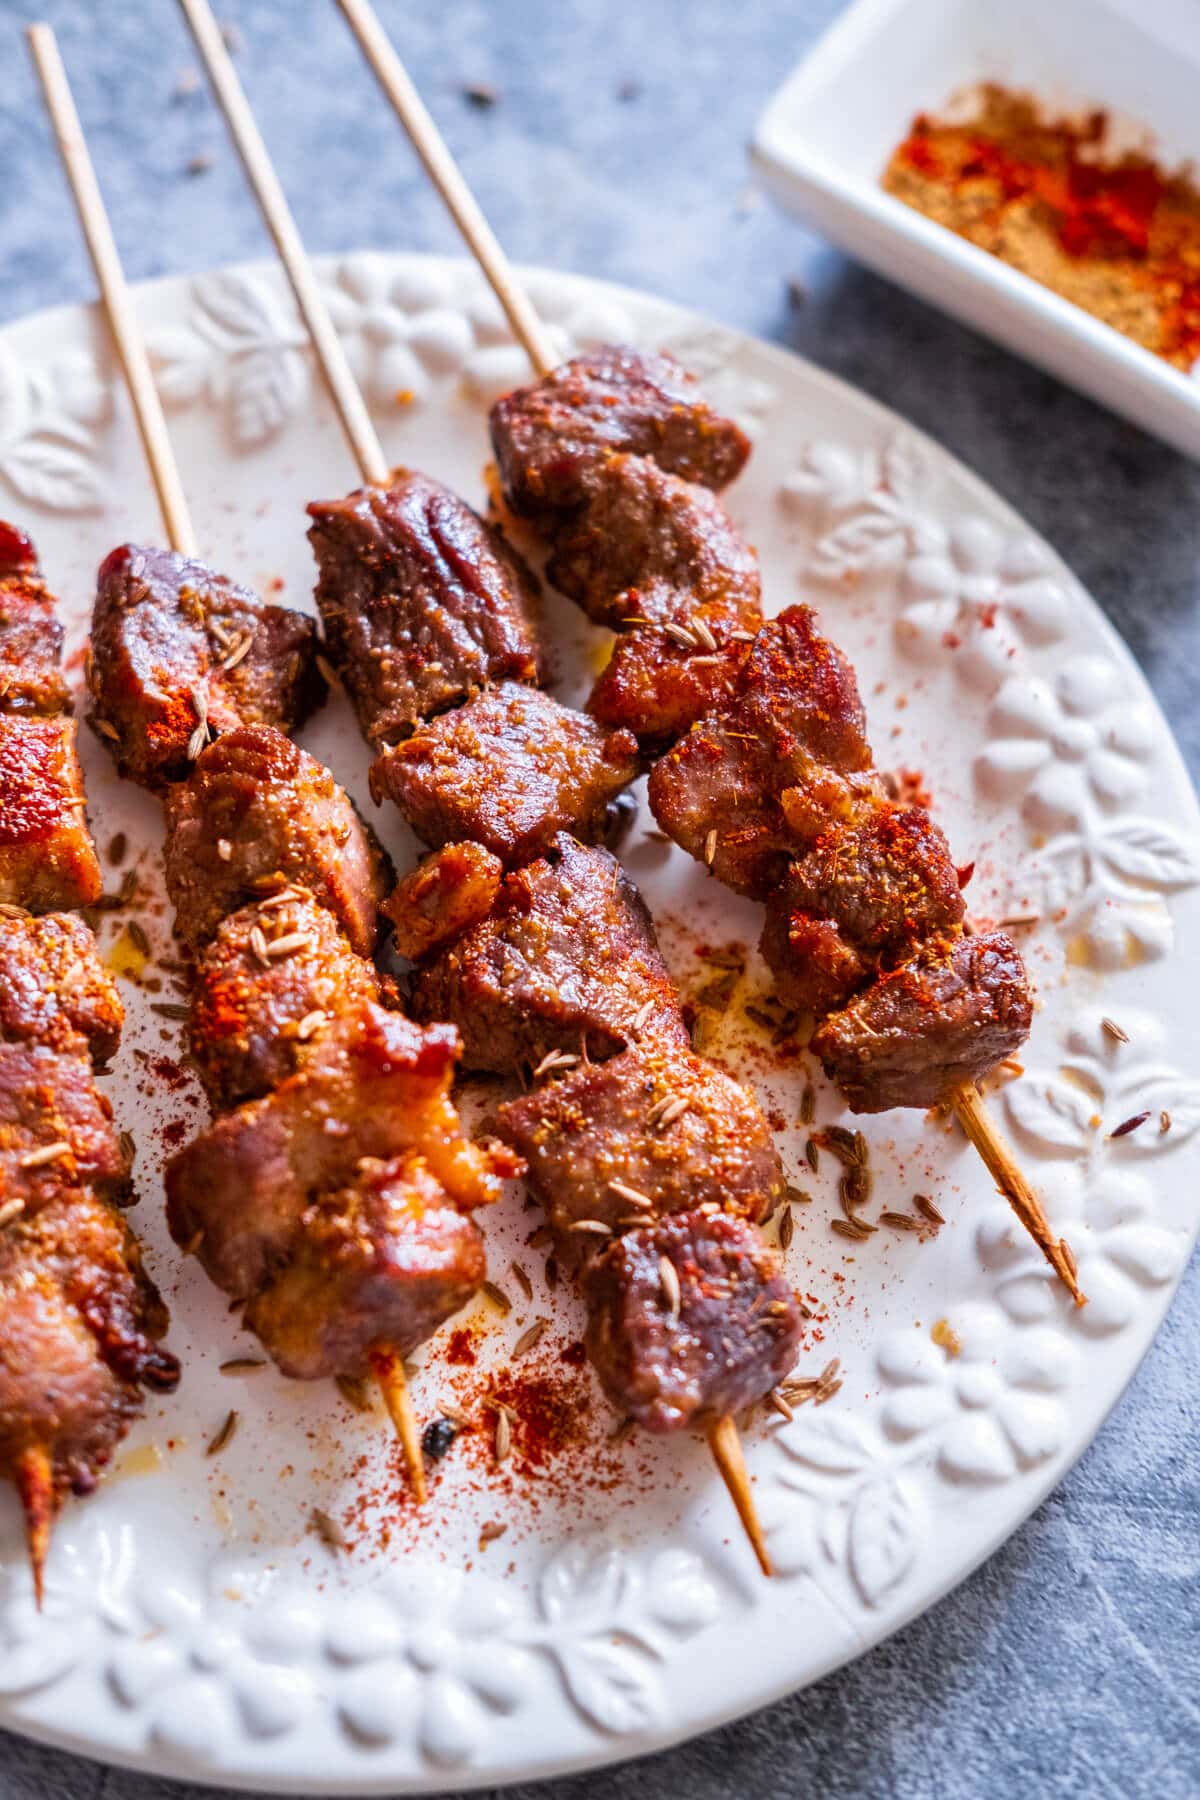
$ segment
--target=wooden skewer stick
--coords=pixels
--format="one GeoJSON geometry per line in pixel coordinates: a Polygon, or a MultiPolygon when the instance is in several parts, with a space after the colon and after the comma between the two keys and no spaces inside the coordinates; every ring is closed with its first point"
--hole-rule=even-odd
{"type": "Polygon", "coordinates": [[[365,483],[387,486],[392,475],[368,411],[323,298],[286,199],[208,0],[179,0],[190,27],[246,173],[293,290],[300,312],[311,338],[341,424],[365,483]]]}
{"type": "Polygon", "coordinates": [[[730,1415],[722,1415],[711,1424],[706,1434],[710,1450],[729,1493],[764,1576],[771,1577],[774,1571],[767,1552],[763,1531],[754,1504],[740,1438],[735,1421],[730,1415]]]}
{"type": "MultiPolygon", "coordinates": [[[[53,32],[46,24],[30,27],[29,38],[67,174],[131,396],[169,542],[176,551],[195,556],[196,543],[163,413],[111,228],[53,32]]],[[[418,1433],[412,1450],[415,1428],[407,1431],[399,1422],[403,1409],[399,1394],[404,1384],[403,1362],[396,1356],[395,1369],[383,1394],[404,1446],[414,1490],[422,1501],[427,1495],[418,1433]]],[[[350,423],[359,414],[366,425],[361,448],[375,474],[364,473],[367,479],[387,481],[389,473],[363,403],[347,365],[344,376],[354,405],[341,415],[349,437],[358,448],[350,423]]],[[[214,22],[211,28],[224,57],[224,47],[214,22]]],[[[300,243],[289,217],[287,221],[296,244],[300,243]]],[[[318,293],[317,304],[328,322],[318,293]]],[[[330,323],[329,335],[337,346],[330,323]]]]}
{"type": "Polygon", "coordinates": [[[44,1594],[44,1571],[56,1507],[51,1457],[44,1447],[38,1446],[25,1450],[16,1461],[15,1482],[25,1518],[28,1552],[33,1578],[36,1606],[41,1611],[44,1594]]]}
{"type": "Polygon", "coordinates": [[[973,1082],[966,1082],[954,1092],[952,1103],[958,1121],[1019,1220],[1041,1249],[1047,1261],[1071,1294],[1077,1307],[1086,1305],[1086,1298],[1079,1286],[1074,1256],[1064,1240],[1054,1238],[1040,1201],[1018,1165],[1011,1150],[988,1113],[981,1095],[973,1082]]]}
{"type": "Polygon", "coordinates": [[[420,1430],[407,1381],[402,1358],[396,1351],[386,1347],[376,1347],[370,1354],[371,1367],[402,1448],[414,1497],[419,1505],[425,1504],[428,1498],[420,1430]]]}

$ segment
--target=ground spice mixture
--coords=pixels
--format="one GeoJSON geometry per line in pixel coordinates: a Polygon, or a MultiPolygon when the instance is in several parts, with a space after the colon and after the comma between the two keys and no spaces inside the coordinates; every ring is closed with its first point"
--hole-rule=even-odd
{"type": "Polygon", "coordinates": [[[1099,110],[1083,117],[1047,119],[1034,99],[989,84],[977,92],[965,117],[918,115],[884,171],[883,186],[896,197],[1059,294],[1187,373],[1200,362],[1200,190],[1188,169],[1169,173],[1144,152],[1112,150],[1109,116],[1099,110]]]}

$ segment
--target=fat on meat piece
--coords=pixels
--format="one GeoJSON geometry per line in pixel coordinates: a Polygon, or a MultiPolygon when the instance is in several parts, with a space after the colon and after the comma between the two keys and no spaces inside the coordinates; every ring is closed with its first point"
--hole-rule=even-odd
{"type": "Polygon", "coordinates": [[[0,520],[0,713],[54,715],[71,710],[70,694],[60,666],[64,633],[56,615],[56,602],[41,576],[36,550],[27,536],[15,527],[0,520]]]}
{"type": "Polygon", "coordinates": [[[586,715],[572,711],[539,690],[507,682],[481,693],[457,710],[440,716],[377,759],[370,772],[373,795],[392,799],[419,837],[432,846],[473,838],[511,868],[545,851],[559,832],[566,831],[587,842],[603,836],[609,803],[635,778],[639,767],[636,741],[628,731],[609,732],[586,715]]]}
{"type": "Polygon", "coordinates": [[[41,717],[0,714],[0,904],[21,906],[33,912],[67,910],[92,904],[102,892],[102,874],[88,827],[82,773],[76,747],[76,722],[67,716],[41,717]]]}
{"type": "Polygon", "coordinates": [[[650,457],[664,470],[718,491],[732,481],[744,466],[751,449],[747,437],[733,422],[720,416],[703,399],[695,379],[670,355],[642,353],[627,347],[605,345],[569,361],[535,383],[502,397],[491,410],[491,437],[506,502],[515,513],[545,523],[583,503],[596,468],[613,452],[650,457]]]}
{"type": "Polygon", "coordinates": [[[113,551],[101,566],[93,614],[89,684],[92,702],[91,722],[113,753],[121,774],[157,791],[188,776],[201,726],[214,736],[245,726],[273,726],[289,733],[319,705],[326,691],[316,663],[316,621],[296,611],[263,603],[256,595],[197,561],[168,550],[125,545],[113,551]]]}
{"type": "Polygon", "coordinates": [[[504,679],[536,684],[541,671],[534,625],[537,585],[530,571],[503,538],[454,493],[423,474],[404,470],[388,488],[365,487],[340,500],[310,503],[310,539],[320,572],[316,592],[330,657],[345,683],[365,738],[377,748],[397,741],[422,722],[470,698],[481,689],[504,679]]]}
{"type": "Polygon", "coordinates": [[[792,1369],[799,1346],[802,1314],[774,1253],[769,1250],[753,1225],[742,1219],[694,1212],[675,1213],[616,1239],[588,1263],[583,1274],[583,1292],[589,1315],[585,1344],[603,1387],[616,1410],[650,1431],[663,1434],[741,1410],[764,1398],[792,1369]]]}
{"type": "Polygon", "coordinates": [[[395,1355],[408,1355],[472,1298],[486,1274],[484,1243],[479,1227],[452,1204],[420,1155],[408,1153],[388,1162],[367,1162],[351,1186],[317,1196],[304,1214],[287,1263],[252,1299],[243,1317],[285,1375],[299,1379],[368,1374],[371,1347],[385,1344],[395,1355]]]}
{"type": "Polygon", "coordinates": [[[945,1104],[962,1082],[980,1079],[1025,1042],[1032,1022],[1032,996],[1023,961],[1008,935],[998,931],[933,942],[899,968],[882,974],[843,1009],[825,1018],[809,1045],[854,1112],[871,1113],[902,1106],[925,1108],[945,1104]]]}
{"type": "Polygon", "coordinates": [[[881,791],[871,765],[864,715],[853,670],[843,654],[820,633],[810,608],[798,604],[764,624],[740,669],[733,693],[697,722],[651,772],[647,794],[656,819],[664,831],[735,891],[765,899],[785,877],[790,860],[838,819],[850,820],[881,791]]]}
{"type": "Polygon", "coordinates": [[[399,1014],[370,1003],[332,1025],[305,1067],[267,1095],[224,1115],[172,1159],[166,1169],[168,1221],[177,1243],[195,1250],[211,1279],[227,1293],[248,1302],[291,1257],[313,1198],[354,1185],[364,1159],[391,1160],[409,1151],[418,1152],[454,1204],[466,1210],[499,1198],[499,1174],[513,1172],[515,1162],[499,1163],[490,1150],[465,1138],[450,1093],[459,1047],[457,1033],[446,1024],[421,1028],[399,1014]]]}
{"type": "Polygon", "coordinates": [[[571,1267],[605,1240],[586,1228],[597,1223],[613,1235],[667,1215],[709,1207],[760,1223],[772,1213],[783,1192],[784,1178],[767,1119],[749,1091],[713,1065],[675,1043],[664,1048],[652,1042],[635,1046],[604,1062],[580,1066],[500,1108],[496,1128],[527,1162],[529,1187],[558,1235],[560,1253],[571,1267]]]}
{"type": "Polygon", "coordinates": [[[490,915],[499,893],[505,872],[500,859],[474,842],[450,843],[426,858],[397,884],[382,909],[393,928],[392,944],[400,954],[414,961],[426,958],[490,915]]]}
{"type": "Polygon", "coordinates": [[[188,781],[169,789],[165,797],[167,832],[165,859],[167,891],[176,908],[175,929],[194,952],[204,945],[227,914],[291,885],[302,887],[338,920],[357,954],[371,956],[376,942],[378,907],[388,886],[388,867],[377,841],[329,770],[274,728],[255,725],[232,730],[202,752],[188,781]]]}
{"type": "Polygon", "coordinates": [[[24,1452],[39,1448],[50,1454],[55,1501],[69,1492],[89,1493],[141,1407],[140,1389],[169,1392],[179,1381],[178,1361],[159,1344],[167,1325],[166,1308],[141,1266],[139,1248],[119,1215],[88,1191],[66,1185],[35,1212],[0,1230],[0,1469],[14,1470],[24,1452]]]}
{"type": "Polygon", "coordinates": [[[15,912],[0,915],[0,1041],[44,1045],[57,1051],[77,1048],[79,1038],[85,1039],[94,1064],[103,1065],[116,1052],[125,1012],[113,978],[100,959],[94,936],[79,917],[57,913],[36,917],[15,912]]]}
{"type": "Polygon", "coordinates": [[[784,884],[770,897],[761,948],[775,978],[776,991],[789,1007],[821,1014],[845,1003],[878,969],[908,959],[921,942],[956,931],[965,914],[958,873],[943,833],[924,809],[882,801],[864,808],[854,824],[835,824],[822,834],[807,855],[792,864],[784,884]]]}
{"type": "Polygon", "coordinates": [[[26,1042],[0,1042],[0,1207],[19,1200],[29,1215],[48,1202],[65,1182],[93,1188],[102,1196],[118,1201],[126,1196],[129,1184],[129,1161],[113,1123],[111,1104],[96,1088],[87,1044],[81,1036],[63,1050],[26,1042]]]}
{"type": "Polygon", "coordinates": [[[639,894],[609,851],[584,846],[564,834],[556,840],[553,854],[507,876],[490,917],[465,932],[416,972],[411,1003],[415,1017],[450,1020],[461,1034],[465,1067],[504,1073],[527,1063],[535,1068],[551,1052],[600,1058],[615,1053],[643,1029],[665,1043],[688,1043],[677,995],[659,951],[651,919],[639,894]]]}
{"type": "Polygon", "coordinates": [[[299,891],[284,903],[246,906],[224,919],[198,961],[187,1034],[193,1061],[212,1107],[219,1112],[265,1094],[286,1080],[317,1054],[321,1037],[331,1022],[380,997],[380,984],[373,965],[355,953],[333,914],[299,891]]]}

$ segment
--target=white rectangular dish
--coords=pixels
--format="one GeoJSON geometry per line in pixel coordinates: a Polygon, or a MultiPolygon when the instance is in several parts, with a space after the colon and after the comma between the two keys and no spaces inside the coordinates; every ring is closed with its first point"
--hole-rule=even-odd
{"type": "Polygon", "coordinates": [[[751,149],[772,194],[862,261],[1192,456],[1200,457],[1200,373],[1185,374],[1067,301],[887,194],[879,183],[884,166],[918,111],[941,109],[953,93],[988,80],[1033,93],[1051,110],[1103,106],[1120,127],[1136,125],[1167,166],[1200,159],[1200,7],[1190,0],[1032,0],[854,0],[768,104],[759,121],[751,149]]]}

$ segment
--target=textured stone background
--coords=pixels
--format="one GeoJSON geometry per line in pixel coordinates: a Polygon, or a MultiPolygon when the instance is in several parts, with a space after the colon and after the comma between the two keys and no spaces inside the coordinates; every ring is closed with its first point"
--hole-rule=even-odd
{"type": "MultiPolygon", "coordinates": [[[[743,151],[756,111],[839,4],[834,0],[408,0],[380,0],[381,10],[481,200],[514,256],[643,285],[788,345],[892,405],[975,467],[1058,547],[1134,647],[1197,771],[1200,741],[1194,670],[1200,658],[1200,469],[838,255],[752,192],[743,151]],[[469,81],[494,85],[497,103],[480,111],[463,96],[469,81]],[[807,292],[799,308],[788,299],[789,276],[807,292]]],[[[538,1790],[559,1800],[820,1796],[820,1800],[973,1800],[1010,1795],[1195,1797],[1200,1791],[1200,1437],[1193,1371],[1200,1328],[1200,1267],[1194,1264],[1158,1342],[1093,1449],[1024,1529],[957,1593],[869,1656],[790,1701],[654,1760],[538,1790]]],[[[195,63],[183,26],[169,0],[44,0],[61,40],[131,275],[146,276],[265,253],[263,232],[207,95],[173,96],[181,72],[195,63]]],[[[244,38],[240,67],[311,249],[455,249],[453,233],[328,0],[223,0],[244,38]]],[[[0,0],[0,319],[94,292],[18,39],[38,0],[0,0]]],[[[0,1795],[5,1800],[158,1800],[184,1790],[0,1737],[0,1795]]]]}

